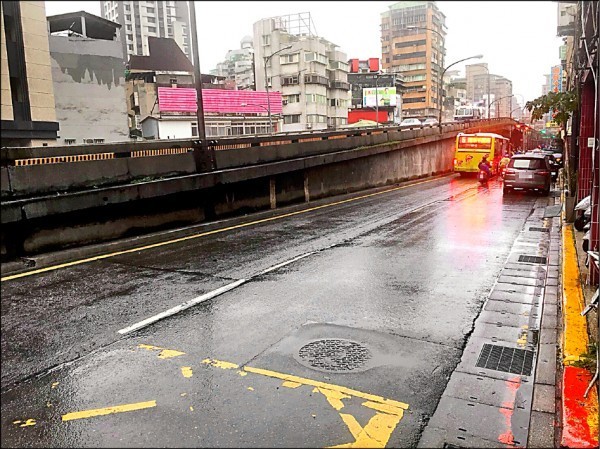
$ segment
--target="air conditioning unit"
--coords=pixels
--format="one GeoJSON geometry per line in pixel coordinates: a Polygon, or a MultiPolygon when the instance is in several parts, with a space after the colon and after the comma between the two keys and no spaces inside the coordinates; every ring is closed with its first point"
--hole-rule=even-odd
{"type": "Polygon", "coordinates": [[[311,123],[307,123],[306,125],[306,129],[312,129],[312,125],[311,123]]]}

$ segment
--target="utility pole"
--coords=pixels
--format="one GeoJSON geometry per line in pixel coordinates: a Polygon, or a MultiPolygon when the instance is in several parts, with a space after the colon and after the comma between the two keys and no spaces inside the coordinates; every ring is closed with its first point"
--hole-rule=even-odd
{"type": "Polygon", "coordinates": [[[196,21],[195,1],[190,1],[189,5],[193,51],[194,55],[194,71],[195,85],[197,97],[197,114],[196,112],[198,127],[198,141],[194,148],[194,158],[197,172],[204,172],[207,168],[211,170],[215,169],[215,162],[214,153],[208,154],[208,146],[206,140],[206,131],[204,117],[202,90],[202,79],[200,65],[198,42],[198,35],[196,21]]]}

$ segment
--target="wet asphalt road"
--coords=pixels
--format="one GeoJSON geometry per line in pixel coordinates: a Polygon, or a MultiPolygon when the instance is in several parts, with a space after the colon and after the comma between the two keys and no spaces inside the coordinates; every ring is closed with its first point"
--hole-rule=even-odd
{"type": "Polygon", "coordinates": [[[331,205],[288,216],[283,208],[280,218],[230,230],[224,221],[223,231],[173,244],[2,282],[2,447],[181,446],[258,447],[327,447],[357,442],[358,446],[415,447],[460,358],[474,321],[502,269],[514,241],[539,196],[535,194],[502,195],[501,182],[494,179],[486,189],[473,180],[450,176],[386,191],[362,192],[363,197],[340,203],[346,197],[327,200],[331,205]],[[237,281],[239,286],[135,332],[119,334],[133,324],[237,281]]]}

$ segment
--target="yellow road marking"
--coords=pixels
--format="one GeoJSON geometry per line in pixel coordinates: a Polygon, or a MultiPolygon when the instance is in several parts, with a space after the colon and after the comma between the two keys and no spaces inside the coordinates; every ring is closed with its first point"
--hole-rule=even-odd
{"type": "Polygon", "coordinates": [[[575,242],[572,225],[564,225],[562,231],[563,265],[562,269],[563,291],[564,329],[563,338],[564,342],[563,349],[563,364],[569,365],[574,361],[579,360],[579,356],[587,351],[588,338],[586,324],[586,318],[581,316],[580,314],[584,306],[584,302],[576,251],[575,242]]]}
{"type": "Polygon", "coordinates": [[[183,376],[186,378],[190,378],[193,376],[193,372],[191,367],[181,367],[181,371],[183,376]]]}
{"type": "MultiPolygon", "coordinates": [[[[241,370],[252,373],[283,380],[283,386],[294,388],[303,385],[316,387],[312,391],[322,393],[333,408],[337,410],[341,418],[348,428],[355,441],[330,447],[335,448],[371,447],[376,448],[381,448],[385,447],[391,435],[402,418],[405,410],[410,406],[405,403],[362,392],[345,387],[296,376],[248,366],[242,366],[241,370]],[[342,399],[349,399],[353,396],[367,400],[361,404],[376,411],[376,413],[363,428],[353,415],[339,412],[344,406],[342,399]]],[[[219,360],[206,358],[201,363],[223,369],[238,369],[239,365],[219,360]]]]}
{"type": "Polygon", "coordinates": [[[351,398],[351,396],[345,394],[338,391],[331,390],[320,388],[314,388],[312,392],[319,392],[324,395],[331,406],[338,411],[342,409],[344,406],[342,399],[351,398]]]}
{"type": "Polygon", "coordinates": [[[103,408],[68,413],[62,416],[62,421],[67,421],[106,415],[117,413],[133,411],[156,407],[156,400],[151,400],[153,401],[142,402],[115,406],[103,408]]]}
{"type": "Polygon", "coordinates": [[[313,380],[292,375],[285,374],[273,371],[246,366],[242,368],[249,372],[266,376],[299,383],[316,387],[320,389],[330,390],[333,391],[379,403],[388,405],[400,409],[408,409],[408,404],[393,400],[384,398],[383,397],[354,390],[350,388],[313,380]]]}
{"type": "Polygon", "coordinates": [[[138,347],[142,349],[151,350],[156,350],[160,351],[158,357],[162,359],[166,359],[175,357],[183,355],[186,353],[178,351],[154,346],[145,344],[139,344],[138,347]]]}
{"type": "Polygon", "coordinates": [[[391,415],[384,413],[378,413],[372,417],[363,429],[354,416],[340,413],[341,418],[347,426],[355,440],[354,442],[332,446],[329,447],[334,448],[381,448],[385,447],[391,434],[403,416],[391,415]]]}
{"type": "Polygon", "coordinates": [[[32,418],[31,418],[24,421],[20,420],[13,421],[13,424],[18,425],[20,426],[18,427],[27,427],[36,425],[36,420],[32,418]]]}
{"type": "Polygon", "coordinates": [[[65,263],[47,267],[7,276],[0,278],[0,282],[6,281],[73,266],[126,254],[137,252],[185,241],[201,237],[220,233],[281,219],[314,211],[383,194],[437,180],[439,178],[435,178],[419,182],[382,191],[356,197],[289,213],[232,226],[183,237],[171,240],[129,249],[77,260],[65,263]]]}

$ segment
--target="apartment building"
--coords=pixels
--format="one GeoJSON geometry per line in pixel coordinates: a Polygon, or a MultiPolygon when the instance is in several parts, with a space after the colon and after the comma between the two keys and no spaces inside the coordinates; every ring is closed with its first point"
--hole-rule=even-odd
{"type": "Polygon", "coordinates": [[[265,87],[270,90],[281,92],[283,99],[283,131],[298,131],[310,129],[334,129],[347,124],[350,101],[350,86],[348,82],[348,70],[347,55],[338,49],[338,46],[315,34],[309,12],[263,19],[253,24],[253,36],[255,55],[255,72],[257,90],[265,87]]]}
{"type": "Polygon", "coordinates": [[[1,147],[54,145],[58,136],[59,125],[56,119],[54,89],[52,81],[51,63],[44,1],[1,1],[0,6],[0,32],[2,37],[0,41],[1,133],[1,147]]]}
{"type": "Polygon", "coordinates": [[[439,10],[435,1],[402,1],[389,6],[387,11],[381,13],[381,30],[382,64],[384,71],[401,73],[406,86],[403,95],[403,116],[410,117],[438,116],[440,108],[439,102],[441,97],[439,90],[441,73],[444,67],[445,52],[445,15],[439,10]]]}
{"type": "Polygon", "coordinates": [[[466,90],[467,98],[474,104],[478,104],[484,107],[487,113],[489,103],[490,118],[499,117],[509,117],[512,110],[512,103],[511,96],[513,95],[512,86],[512,81],[501,75],[490,73],[486,63],[479,63],[465,65],[466,83],[466,90]]]}
{"type": "Polygon", "coordinates": [[[102,17],[122,25],[120,37],[123,47],[123,52],[127,61],[131,55],[149,55],[148,37],[164,37],[174,39],[190,61],[193,61],[189,5],[187,1],[164,0],[166,1],[108,1],[100,0],[102,17]]]}
{"type": "Polygon", "coordinates": [[[57,121],[60,126],[60,144],[66,145],[117,142],[129,140],[129,135],[125,97],[125,74],[122,47],[118,37],[120,25],[89,13],[82,11],[46,17],[50,33],[49,42],[57,121]]]}
{"type": "Polygon", "coordinates": [[[240,43],[240,48],[228,51],[223,62],[217,64],[216,68],[210,71],[210,74],[224,77],[235,82],[237,89],[244,90],[256,90],[254,79],[254,53],[252,36],[245,36],[240,43]]]}

